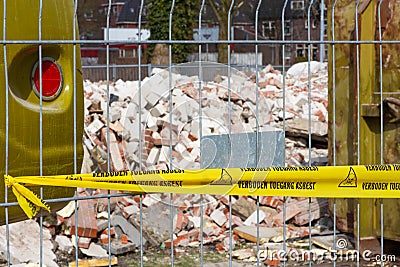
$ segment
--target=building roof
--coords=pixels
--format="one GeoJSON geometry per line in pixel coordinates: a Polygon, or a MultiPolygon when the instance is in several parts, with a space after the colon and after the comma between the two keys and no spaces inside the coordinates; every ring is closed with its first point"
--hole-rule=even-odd
{"type": "MultiPolygon", "coordinates": [[[[116,23],[119,24],[136,24],[139,20],[139,16],[141,0],[119,0],[118,3],[124,3],[116,23]]],[[[282,17],[282,12],[286,0],[262,0],[259,11],[259,21],[272,20],[280,20],[282,17]]],[[[239,10],[233,14],[233,19],[232,23],[238,25],[249,25],[254,24],[256,10],[259,0],[249,0],[241,2],[243,3],[239,10]]],[[[285,18],[290,19],[307,17],[309,0],[288,0],[285,10],[285,18]],[[293,8],[297,3],[304,8],[297,9],[293,8]]],[[[215,15],[210,6],[208,6],[204,9],[203,18],[203,22],[216,22],[215,15]]],[[[314,16],[318,15],[320,0],[315,0],[312,9],[312,15],[314,16]]],[[[145,11],[142,15],[142,23],[146,22],[145,11]]],[[[148,4],[147,0],[144,9],[148,4]]]]}
{"type": "MultiPolygon", "coordinates": [[[[119,24],[128,24],[137,23],[139,19],[140,3],[142,1],[134,0],[125,0],[125,4],[123,6],[119,15],[116,23],[119,24]]],[[[143,15],[142,17],[142,23],[143,21],[143,15]]]]}
{"type": "MultiPolygon", "coordinates": [[[[286,0],[275,0],[267,1],[263,0],[260,7],[259,14],[259,20],[282,20],[282,13],[286,0]]],[[[289,0],[286,4],[284,17],[285,19],[302,18],[307,17],[308,9],[310,0],[297,1],[293,0],[289,0]],[[298,9],[294,8],[296,3],[300,3],[298,2],[302,2],[303,9],[298,9]]],[[[313,4],[313,8],[311,10],[312,16],[317,16],[319,12],[319,7],[320,1],[316,0],[313,4]]]]}

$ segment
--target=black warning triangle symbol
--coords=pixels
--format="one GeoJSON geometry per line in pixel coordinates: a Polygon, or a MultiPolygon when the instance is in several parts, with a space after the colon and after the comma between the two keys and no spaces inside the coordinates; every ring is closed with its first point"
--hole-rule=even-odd
{"type": "Polygon", "coordinates": [[[342,181],[340,183],[338,186],[339,187],[357,187],[357,177],[355,173],[353,168],[351,166],[348,174],[346,178],[342,181]]]}
{"type": "Polygon", "coordinates": [[[233,179],[231,175],[228,173],[226,169],[221,169],[221,174],[219,179],[212,182],[211,184],[214,185],[232,185],[233,183],[232,184],[233,179]]]}

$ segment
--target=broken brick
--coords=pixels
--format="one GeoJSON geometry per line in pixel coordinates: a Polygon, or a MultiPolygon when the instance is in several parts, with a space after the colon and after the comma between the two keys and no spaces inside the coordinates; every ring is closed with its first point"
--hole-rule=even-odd
{"type": "Polygon", "coordinates": [[[95,208],[92,200],[80,200],[79,203],[79,207],[77,213],[71,216],[68,221],[69,229],[72,234],[75,234],[76,229],[75,220],[75,216],[78,216],[78,221],[77,232],[78,236],[83,237],[87,237],[96,238],[98,230],[95,212],[95,208]]]}

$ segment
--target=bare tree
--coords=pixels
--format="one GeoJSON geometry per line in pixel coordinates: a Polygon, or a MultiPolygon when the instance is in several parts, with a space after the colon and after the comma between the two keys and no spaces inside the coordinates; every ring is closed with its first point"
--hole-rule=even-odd
{"type": "MultiPolygon", "coordinates": [[[[208,2],[210,6],[211,6],[216,17],[217,21],[219,25],[219,40],[228,40],[228,22],[229,10],[232,4],[234,5],[230,14],[230,20],[232,26],[232,15],[243,5],[243,1],[238,1],[236,4],[235,0],[219,0],[215,1],[213,0],[209,0],[208,2]]],[[[228,48],[227,44],[218,44],[218,62],[223,63],[227,63],[228,59],[228,48]]]]}

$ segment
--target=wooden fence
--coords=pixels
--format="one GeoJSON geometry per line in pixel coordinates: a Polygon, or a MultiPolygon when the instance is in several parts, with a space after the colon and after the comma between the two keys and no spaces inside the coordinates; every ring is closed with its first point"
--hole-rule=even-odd
{"type": "MultiPolygon", "coordinates": [[[[108,69],[109,71],[109,81],[115,81],[119,79],[126,81],[133,81],[139,79],[138,65],[131,66],[127,65],[110,65],[108,69]]],[[[98,65],[94,66],[82,66],[83,73],[83,77],[85,80],[96,81],[107,80],[107,69],[106,65],[98,65]]],[[[141,67],[141,78],[142,80],[146,77],[151,73],[151,65],[145,65],[141,67]]]]}

